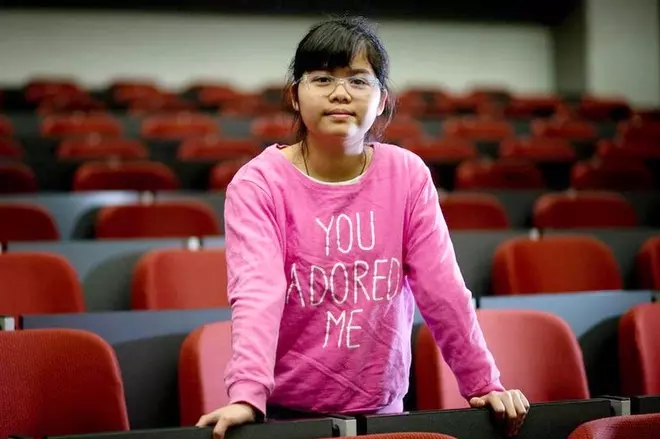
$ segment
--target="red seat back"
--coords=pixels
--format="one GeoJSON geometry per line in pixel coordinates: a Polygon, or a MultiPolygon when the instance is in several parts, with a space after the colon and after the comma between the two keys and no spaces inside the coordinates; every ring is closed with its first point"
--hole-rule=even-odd
{"type": "Polygon", "coordinates": [[[623,315],[619,323],[619,344],[620,374],[623,393],[628,396],[647,395],[655,395],[660,394],[660,337],[660,303],[650,303],[635,306],[623,315]]]}
{"type": "Polygon", "coordinates": [[[120,370],[113,349],[97,335],[78,330],[58,329],[42,329],[10,332],[0,332],[0,350],[3,358],[0,376],[0,403],[3,408],[0,412],[0,436],[5,437],[12,435],[31,437],[100,433],[129,430],[129,425],[120,370]]]}
{"type": "Polygon", "coordinates": [[[577,192],[575,193],[547,194],[537,198],[533,211],[533,222],[535,227],[540,228],[566,229],[571,228],[606,228],[633,227],[637,226],[637,216],[634,208],[631,203],[618,193],[600,192],[577,192]]]}
{"type": "Polygon", "coordinates": [[[196,251],[191,251],[180,249],[151,251],[142,257],[136,266],[132,284],[132,309],[158,310],[175,309],[193,309],[223,307],[228,307],[226,262],[224,249],[196,251]]]}
{"type": "Polygon", "coordinates": [[[53,218],[49,211],[37,205],[11,203],[9,204],[0,204],[0,243],[11,241],[37,241],[58,240],[60,236],[57,227],[53,218]]]}
{"type": "Polygon", "coordinates": [[[202,202],[191,201],[179,202],[173,201],[169,202],[161,202],[151,205],[123,205],[103,207],[97,217],[95,230],[97,239],[111,239],[183,237],[197,237],[218,235],[222,232],[214,211],[206,204],[202,202]]]}
{"type": "Polygon", "coordinates": [[[447,225],[450,230],[489,230],[507,229],[509,225],[508,217],[504,208],[497,198],[488,194],[470,194],[452,193],[440,197],[440,203],[442,212],[447,225]]]}
{"type": "Polygon", "coordinates": [[[574,430],[570,435],[568,439],[654,439],[658,437],[658,431],[660,431],[660,414],[645,414],[643,415],[636,415],[616,416],[594,420],[583,424],[574,430]]]}
{"type": "Polygon", "coordinates": [[[612,290],[619,290],[623,287],[620,270],[612,252],[603,242],[590,236],[546,236],[538,240],[526,238],[515,238],[504,242],[495,251],[492,270],[492,285],[494,294],[507,295],[612,290]]]}
{"type": "Polygon", "coordinates": [[[44,253],[26,253],[19,252],[0,255],[0,311],[0,315],[8,315],[15,316],[26,314],[71,313],[84,312],[84,306],[82,290],[76,274],[73,268],[66,259],[57,255],[44,253]]]}

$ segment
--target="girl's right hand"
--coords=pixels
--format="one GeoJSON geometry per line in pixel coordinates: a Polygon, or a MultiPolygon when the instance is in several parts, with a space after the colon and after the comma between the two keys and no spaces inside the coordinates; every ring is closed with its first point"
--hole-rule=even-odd
{"type": "Polygon", "coordinates": [[[224,439],[227,429],[231,427],[237,426],[255,421],[256,415],[255,409],[249,404],[238,403],[228,405],[212,412],[204,415],[200,418],[196,425],[198,427],[202,427],[215,425],[213,432],[214,439],[224,439]]]}

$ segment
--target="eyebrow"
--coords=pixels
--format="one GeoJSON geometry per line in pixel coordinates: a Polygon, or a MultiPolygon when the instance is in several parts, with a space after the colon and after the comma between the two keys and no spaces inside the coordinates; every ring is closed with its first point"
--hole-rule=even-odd
{"type": "Polygon", "coordinates": [[[364,69],[352,69],[350,70],[352,74],[368,74],[372,75],[373,74],[370,70],[364,69]]]}

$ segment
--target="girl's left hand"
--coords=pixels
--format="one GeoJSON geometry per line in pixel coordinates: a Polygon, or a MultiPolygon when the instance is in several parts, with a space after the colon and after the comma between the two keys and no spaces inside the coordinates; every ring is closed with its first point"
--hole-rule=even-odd
{"type": "Polygon", "coordinates": [[[531,406],[528,401],[521,391],[517,390],[508,390],[502,392],[494,391],[480,397],[472,397],[469,402],[471,407],[476,408],[481,408],[490,406],[498,418],[506,421],[507,436],[513,436],[517,435],[531,406]]]}

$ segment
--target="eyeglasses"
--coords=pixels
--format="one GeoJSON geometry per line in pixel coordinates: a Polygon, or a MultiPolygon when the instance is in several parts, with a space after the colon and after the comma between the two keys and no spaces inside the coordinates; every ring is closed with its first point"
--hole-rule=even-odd
{"type": "Polygon", "coordinates": [[[313,93],[327,96],[334,92],[339,85],[343,85],[348,92],[353,95],[367,95],[376,89],[380,87],[380,81],[374,76],[362,74],[343,78],[338,78],[328,74],[306,74],[299,80],[313,93]]]}

